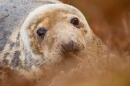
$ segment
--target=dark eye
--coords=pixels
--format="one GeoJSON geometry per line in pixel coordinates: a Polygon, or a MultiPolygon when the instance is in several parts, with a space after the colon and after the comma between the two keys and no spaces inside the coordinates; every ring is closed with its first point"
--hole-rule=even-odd
{"type": "Polygon", "coordinates": [[[43,26],[41,29],[40,27],[37,31],[38,36],[40,37],[44,37],[47,31],[43,26]]]}
{"type": "Polygon", "coordinates": [[[71,22],[74,26],[78,26],[79,25],[79,21],[78,18],[73,18],[72,17],[71,22]]]}

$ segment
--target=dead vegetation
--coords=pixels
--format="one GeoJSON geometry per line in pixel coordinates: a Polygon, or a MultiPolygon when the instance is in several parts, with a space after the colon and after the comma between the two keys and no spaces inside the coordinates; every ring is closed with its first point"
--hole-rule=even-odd
{"type": "MultiPolygon", "coordinates": [[[[0,82],[0,86],[129,86],[130,84],[129,80],[130,76],[130,60],[126,59],[123,59],[123,61],[120,57],[120,60],[117,56],[113,55],[114,56],[109,57],[108,62],[106,62],[106,60],[98,59],[101,61],[100,63],[95,61],[95,59],[91,58],[84,58],[84,60],[79,62],[78,65],[74,67],[76,68],[72,68],[66,71],[63,67],[66,67],[66,66],[62,66],[62,68],[58,68],[58,71],[54,71],[55,68],[52,69],[54,70],[50,70],[51,74],[49,76],[45,77],[46,76],[41,76],[41,80],[40,78],[37,82],[35,79],[30,81],[25,79],[25,78],[19,75],[14,71],[10,69],[7,67],[1,68],[0,75],[1,77],[0,82]],[[103,63],[104,61],[107,63],[103,63]]],[[[69,66],[67,66],[69,68],[71,67],[69,66]]]]}

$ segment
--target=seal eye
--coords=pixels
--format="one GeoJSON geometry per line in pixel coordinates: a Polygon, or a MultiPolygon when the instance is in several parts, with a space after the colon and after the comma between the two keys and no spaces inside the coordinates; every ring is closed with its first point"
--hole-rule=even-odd
{"type": "Polygon", "coordinates": [[[74,26],[78,26],[79,25],[79,21],[78,18],[73,18],[72,17],[71,22],[74,26]]]}
{"type": "Polygon", "coordinates": [[[43,28],[39,28],[37,31],[38,36],[40,37],[44,37],[47,31],[46,29],[42,27],[43,28]]]}

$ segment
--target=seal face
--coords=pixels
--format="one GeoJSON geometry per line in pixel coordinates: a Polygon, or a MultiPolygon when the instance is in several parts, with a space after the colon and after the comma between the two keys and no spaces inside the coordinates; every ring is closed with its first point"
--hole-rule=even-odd
{"type": "Polygon", "coordinates": [[[81,53],[85,55],[92,55],[97,57],[101,54],[98,51],[102,49],[102,47],[100,46],[102,43],[93,33],[88,25],[88,24],[85,18],[81,12],[79,10],[72,6],[65,4],[48,4],[50,5],[45,5],[40,7],[36,9],[32,12],[29,15],[26,19],[22,27],[20,32],[21,38],[23,45],[24,49],[23,51],[25,63],[25,66],[31,67],[31,69],[38,70],[39,67],[45,68],[46,67],[57,64],[61,62],[68,57],[70,57],[70,53],[76,56],[80,57],[80,55],[81,53]]]}
{"type": "MultiPolygon", "coordinates": [[[[59,63],[63,58],[65,52],[70,52],[84,50],[82,49],[86,47],[84,45],[86,44],[85,40],[85,36],[88,34],[90,34],[90,30],[89,27],[84,25],[85,19],[81,13],[75,8],[71,6],[64,4],[51,4],[49,5],[43,6],[38,8],[31,13],[27,18],[24,23],[21,30],[21,35],[25,50],[26,51],[30,53],[31,53],[31,58],[39,60],[44,60],[44,62],[40,64],[42,64],[46,63],[47,64],[59,63]],[[48,62],[49,61],[51,62],[48,62]]],[[[26,54],[25,57],[26,59],[26,54]]]]}

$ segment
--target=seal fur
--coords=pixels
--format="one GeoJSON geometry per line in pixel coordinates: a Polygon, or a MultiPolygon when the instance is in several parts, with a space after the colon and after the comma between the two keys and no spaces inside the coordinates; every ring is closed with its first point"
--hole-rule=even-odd
{"type": "MultiPolygon", "coordinates": [[[[0,57],[1,63],[3,63],[7,65],[11,68],[18,71],[21,74],[27,77],[33,77],[34,72],[36,74],[40,72],[43,72],[43,70],[52,69],[51,66],[53,66],[56,64],[61,64],[63,60],[67,60],[64,54],[64,50],[62,46],[61,46],[64,42],[64,44],[68,44],[71,40],[75,42],[76,44],[76,48],[78,48],[78,53],[74,54],[76,53],[70,52],[70,53],[81,58],[82,60],[82,56],[79,55],[81,54],[92,57],[93,58],[99,58],[106,53],[107,50],[106,47],[98,37],[93,33],[88,24],[85,18],[81,12],[79,10],[72,6],[65,4],[61,3],[58,1],[48,1],[46,0],[45,3],[50,3],[52,4],[47,4],[43,6],[40,3],[40,6],[36,5],[35,4],[33,8],[37,8],[33,11],[32,12],[32,8],[28,11],[29,10],[25,10],[25,15],[22,14],[21,17],[14,17],[10,16],[11,14],[2,17],[0,21],[2,25],[0,28],[6,34],[0,33],[4,36],[1,40],[2,44],[3,42],[4,48],[2,45],[0,48],[0,52],[1,56],[0,57]],[[44,27],[48,30],[44,38],[39,43],[39,39],[36,33],[36,32],[40,27],[44,27]],[[70,23],[70,20],[75,17],[78,18],[80,22],[78,27],[76,27],[70,23]],[[6,27],[8,27],[6,29],[2,29],[6,27]],[[27,16],[28,12],[30,14],[27,16]],[[1,21],[5,21],[6,22],[1,22],[1,21]],[[11,23],[7,23],[10,22],[11,20],[11,23]],[[14,20],[16,19],[17,21],[14,20]],[[10,25],[7,24],[12,24],[10,25]]],[[[22,0],[17,2],[19,4],[27,2],[26,0],[23,2],[22,0]]],[[[37,2],[44,2],[41,0],[40,1],[36,1],[37,2]]],[[[17,9],[17,6],[12,6],[17,9]]],[[[32,2],[36,2],[34,1],[36,0],[32,0],[32,2]]],[[[16,15],[14,11],[12,11],[12,12],[16,15]]],[[[6,6],[7,2],[6,4],[3,4],[6,6]]],[[[20,13],[19,10],[18,13],[20,13]]],[[[17,1],[12,1],[15,2],[17,1]]],[[[31,6],[33,5],[28,5],[31,6]]],[[[18,10],[20,9],[19,7],[18,10]]]]}

